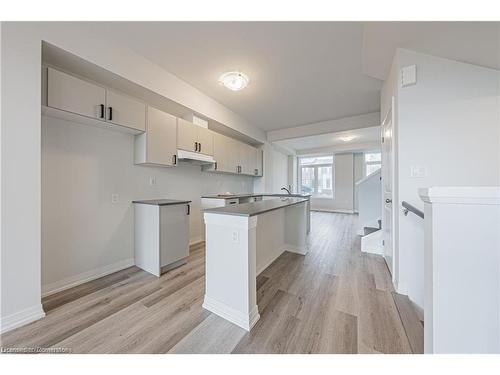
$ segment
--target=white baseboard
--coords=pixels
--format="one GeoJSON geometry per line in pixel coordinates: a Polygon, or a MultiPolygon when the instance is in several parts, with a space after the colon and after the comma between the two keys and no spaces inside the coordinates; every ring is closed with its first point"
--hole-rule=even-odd
{"type": "Polygon", "coordinates": [[[418,304],[413,300],[412,300],[408,294],[408,288],[406,283],[404,282],[399,282],[393,281],[393,284],[395,289],[398,294],[404,295],[408,297],[418,317],[421,321],[424,321],[424,308],[418,304]]]}
{"type": "Polygon", "coordinates": [[[352,210],[338,209],[329,209],[315,208],[311,208],[311,211],[323,212],[340,213],[348,214],[352,214],[356,213],[352,210]]]}
{"type": "Polygon", "coordinates": [[[306,255],[308,253],[308,249],[307,246],[300,247],[293,245],[285,244],[283,247],[284,250],[302,255],[306,255]]]}
{"type": "Polygon", "coordinates": [[[193,246],[205,241],[204,237],[200,235],[201,236],[195,236],[197,237],[190,238],[189,242],[189,246],[193,246]]]}
{"type": "Polygon", "coordinates": [[[402,282],[398,282],[400,283],[397,283],[396,288],[397,293],[404,295],[408,295],[408,289],[406,283],[402,282]]]}
{"type": "Polygon", "coordinates": [[[424,321],[424,311],[423,307],[422,307],[412,300],[410,299],[411,302],[417,314],[418,318],[422,321],[424,321]]]}
{"type": "Polygon", "coordinates": [[[7,316],[1,317],[0,324],[0,333],[4,333],[14,329],[25,325],[45,317],[45,312],[44,312],[41,304],[28,308],[7,316]]]}
{"type": "Polygon", "coordinates": [[[134,258],[130,258],[92,270],[54,282],[42,286],[42,298],[58,292],[68,289],[99,278],[124,269],[133,266],[135,263],[134,258]]]}
{"type": "Polygon", "coordinates": [[[256,270],[256,274],[257,276],[272,264],[278,257],[282,255],[285,250],[286,252],[286,248],[287,247],[284,246],[280,247],[279,254],[278,254],[273,258],[268,261],[267,264],[266,264],[262,266],[258,269],[256,270]]]}
{"type": "Polygon", "coordinates": [[[212,298],[205,295],[203,304],[203,308],[210,311],[219,316],[239,326],[249,332],[256,323],[260,318],[257,305],[254,306],[248,315],[243,313],[228,306],[212,298]]]}

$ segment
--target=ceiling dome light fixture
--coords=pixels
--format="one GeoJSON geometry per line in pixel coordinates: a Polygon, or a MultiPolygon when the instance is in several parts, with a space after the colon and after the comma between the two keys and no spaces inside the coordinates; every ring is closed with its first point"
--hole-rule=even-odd
{"type": "Polygon", "coordinates": [[[355,136],[351,135],[348,136],[340,137],[340,141],[341,140],[345,142],[349,142],[353,140],[354,138],[355,140],[355,136]]]}
{"type": "Polygon", "coordinates": [[[243,89],[249,84],[249,79],[247,75],[241,72],[231,71],[232,72],[227,72],[221,75],[219,79],[219,83],[229,89],[233,91],[238,91],[243,89]]]}

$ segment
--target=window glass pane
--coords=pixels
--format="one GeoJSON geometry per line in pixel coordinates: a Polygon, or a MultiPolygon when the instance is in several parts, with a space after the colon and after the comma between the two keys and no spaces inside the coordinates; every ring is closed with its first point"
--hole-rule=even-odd
{"type": "Polygon", "coordinates": [[[304,194],[310,194],[314,193],[314,183],[315,179],[314,175],[315,169],[314,167],[302,167],[301,170],[301,193],[304,194]]]}
{"type": "Polygon", "coordinates": [[[304,157],[300,158],[300,164],[303,165],[308,165],[329,164],[333,164],[333,154],[328,156],[308,157],[304,157]]]}
{"type": "Polygon", "coordinates": [[[375,172],[376,171],[381,168],[381,164],[379,163],[374,163],[372,164],[367,164],[366,167],[366,175],[370,175],[370,174],[375,172]]]}
{"type": "Polygon", "coordinates": [[[373,153],[365,153],[365,162],[380,162],[381,160],[381,153],[379,152],[375,152],[373,153]]]}
{"type": "Polygon", "coordinates": [[[316,196],[321,197],[332,197],[333,193],[333,183],[332,166],[326,167],[317,167],[318,175],[318,181],[317,192],[316,196]]]}
{"type": "Polygon", "coordinates": [[[310,194],[314,197],[325,198],[332,198],[334,194],[334,155],[328,155],[324,156],[315,156],[299,157],[300,189],[301,193],[306,194],[310,194]]]}

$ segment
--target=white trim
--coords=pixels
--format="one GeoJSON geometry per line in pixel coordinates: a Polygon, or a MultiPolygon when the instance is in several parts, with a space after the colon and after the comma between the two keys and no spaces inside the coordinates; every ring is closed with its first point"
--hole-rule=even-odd
{"type": "Polygon", "coordinates": [[[204,154],[198,152],[194,152],[178,149],[177,152],[177,157],[179,161],[180,162],[185,161],[189,162],[191,161],[203,163],[207,164],[211,164],[215,163],[215,161],[212,156],[204,154]]]}
{"type": "Polygon", "coordinates": [[[269,131],[266,133],[268,142],[273,142],[293,138],[298,138],[315,135],[326,134],[334,132],[339,132],[362,128],[372,127],[380,125],[380,112],[373,112],[364,114],[313,123],[311,123],[294,127],[274,130],[269,131]]]}
{"type": "Polygon", "coordinates": [[[361,252],[375,254],[383,256],[383,248],[382,243],[383,237],[383,233],[381,229],[361,237],[361,252]]]}
{"type": "Polygon", "coordinates": [[[395,290],[396,288],[397,293],[408,296],[408,288],[406,283],[401,281],[395,285],[395,290]]]}
{"type": "Polygon", "coordinates": [[[201,244],[199,243],[205,242],[204,237],[200,235],[201,236],[197,236],[190,239],[189,244],[190,247],[196,245],[201,244]]]}
{"type": "Polygon", "coordinates": [[[205,295],[203,304],[203,308],[210,311],[215,314],[235,324],[248,331],[253,327],[260,318],[257,304],[253,307],[248,315],[236,310],[212,298],[205,295]]]}
{"type": "Polygon", "coordinates": [[[133,266],[135,263],[134,258],[129,258],[112,264],[101,267],[73,276],[68,277],[42,286],[42,298],[56,293],[82,284],[99,278],[124,269],[133,266]]]}
{"type": "Polygon", "coordinates": [[[381,173],[381,168],[379,168],[379,169],[366,176],[360,180],[355,183],[356,187],[357,186],[373,178],[378,174],[380,178],[381,173]]]}
{"type": "Polygon", "coordinates": [[[250,216],[245,216],[226,214],[222,212],[221,213],[209,212],[204,212],[204,221],[206,225],[216,225],[246,230],[252,229],[257,226],[257,219],[258,215],[250,216]]]}
{"type": "Polygon", "coordinates": [[[26,309],[25,309],[4,317],[1,317],[0,324],[0,333],[4,333],[19,327],[23,326],[40,319],[46,316],[41,304],[39,304],[26,309]]]}
{"type": "Polygon", "coordinates": [[[354,212],[353,210],[341,209],[331,209],[315,208],[311,208],[311,211],[328,212],[337,213],[354,214],[354,212]]]}
{"type": "Polygon", "coordinates": [[[256,272],[257,277],[261,273],[267,268],[278,258],[286,251],[286,245],[282,245],[280,248],[279,254],[278,254],[273,258],[268,261],[267,264],[264,265],[259,268],[261,269],[257,269],[256,272]]]}
{"type": "Polygon", "coordinates": [[[432,187],[419,189],[418,193],[423,201],[429,203],[440,203],[463,204],[477,204],[496,205],[500,204],[500,187],[494,186],[490,186],[488,187],[432,187]]]}
{"type": "Polygon", "coordinates": [[[410,299],[409,299],[414,309],[417,314],[419,320],[424,321],[424,311],[423,307],[419,306],[417,303],[410,299]]]}
{"type": "Polygon", "coordinates": [[[301,246],[301,247],[293,245],[285,244],[284,244],[282,248],[286,251],[303,255],[306,255],[308,252],[308,250],[307,246],[301,246]]]}

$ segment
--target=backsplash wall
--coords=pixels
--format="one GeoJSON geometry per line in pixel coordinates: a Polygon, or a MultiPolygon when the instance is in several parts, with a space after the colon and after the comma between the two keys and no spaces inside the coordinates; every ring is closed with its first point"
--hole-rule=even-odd
{"type": "Polygon", "coordinates": [[[56,285],[64,284],[64,280],[75,280],[98,271],[133,259],[134,226],[132,201],[138,199],[170,198],[192,200],[190,224],[190,240],[194,243],[202,238],[202,217],[200,209],[200,195],[229,191],[234,193],[253,192],[253,177],[202,173],[199,166],[186,166],[171,168],[137,166],[133,165],[134,137],[128,134],[53,118],[42,116],[42,289],[52,288],[56,285]],[[111,203],[111,194],[118,194],[118,203],[111,203]],[[155,177],[156,183],[150,186],[150,177],[155,177]]]}

